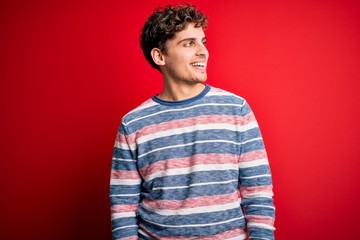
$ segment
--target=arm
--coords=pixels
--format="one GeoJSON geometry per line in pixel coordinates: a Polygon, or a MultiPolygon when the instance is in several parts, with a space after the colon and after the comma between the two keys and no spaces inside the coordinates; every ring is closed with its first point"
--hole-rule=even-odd
{"type": "Polygon", "coordinates": [[[136,161],[136,155],[134,149],[134,143],[129,138],[125,126],[122,124],[117,134],[113,154],[111,174],[110,191],[111,216],[112,222],[112,239],[115,240],[121,239],[126,240],[133,240],[138,239],[138,225],[136,216],[136,212],[140,200],[141,178],[137,170],[136,161]]]}
{"type": "Polygon", "coordinates": [[[245,216],[250,237],[250,239],[257,240],[274,239],[273,231],[274,231],[275,208],[273,204],[272,180],[271,173],[261,133],[253,113],[246,102],[242,108],[243,121],[241,124],[240,138],[242,143],[240,151],[239,170],[240,193],[242,197],[242,205],[245,211],[245,216]]]}

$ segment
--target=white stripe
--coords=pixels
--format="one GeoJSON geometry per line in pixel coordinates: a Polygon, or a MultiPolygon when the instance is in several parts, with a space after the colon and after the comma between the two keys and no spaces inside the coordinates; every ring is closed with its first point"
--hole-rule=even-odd
{"type": "Polygon", "coordinates": [[[199,183],[191,184],[187,186],[181,186],[165,187],[160,187],[154,188],[151,190],[163,190],[180,189],[190,188],[193,187],[198,186],[215,185],[227,184],[233,182],[239,182],[236,180],[227,180],[229,181],[215,182],[211,182],[199,183]]]}
{"type": "Polygon", "coordinates": [[[110,184],[111,185],[137,185],[141,184],[141,179],[111,179],[110,184]]]}
{"type": "Polygon", "coordinates": [[[255,198],[257,197],[268,198],[272,199],[273,195],[273,193],[271,192],[255,192],[257,193],[253,193],[243,194],[243,198],[255,198]]]}
{"type": "Polygon", "coordinates": [[[121,218],[134,217],[136,216],[135,212],[124,212],[122,213],[113,213],[111,216],[111,220],[117,219],[121,218]]]}
{"type": "Polygon", "coordinates": [[[143,154],[138,156],[138,158],[140,158],[149,154],[155,152],[167,149],[174,148],[189,146],[197,144],[206,143],[229,143],[237,145],[241,145],[254,141],[260,140],[263,138],[259,137],[257,138],[256,138],[242,142],[237,142],[225,140],[213,140],[197,141],[185,144],[173,145],[165,147],[154,149],[143,154]]]}
{"type": "Polygon", "coordinates": [[[263,228],[271,230],[275,230],[275,228],[274,227],[267,224],[262,223],[248,222],[247,225],[247,227],[254,227],[263,228]]]}
{"type": "Polygon", "coordinates": [[[140,234],[149,238],[151,239],[153,238],[141,229],[138,230],[138,231],[140,234]]]}
{"type": "Polygon", "coordinates": [[[275,207],[266,205],[257,205],[253,204],[255,205],[247,205],[247,207],[251,207],[249,206],[254,207],[259,207],[268,208],[275,209],[275,207]]]}
{"type": "Polygon", "coordinates": [[[114,147],[119,148],[123,150],[130,150],[135,151],[137,146],[134,142],[134,144],[129,144],[123,143],[119,141],[115,141],[114,147]]]}
{"type": "Polygon", "coordinates": [[[113,232],[121,229],[130,228],[134,228],[139,226],[137,225],[128,225],[130,226],[125,226],[116,228],[111,231],[113,232]]]}
{"type": "Polygon", "coordinates": [[[240,207],[240,203],[238,201],[236,202],[219,205],[205,206],[189,208],[174,210],[159,209],[153,208],[142,203],[141,205],[147,210],[155,213],[161,215],[169,216],[174,215],[187,215],[201,213],[209,213],[213,212],[224,211],[240,207]]]}
{"type": "Polygon", "coordinates": [[[242,235],[231,238],[227,238],[226,240],[245,240],[247,236],[246,234],[242,234],[242,235]]]}
{"type": "Polygon", "coordinates": [[[256,120],[245,125],[237,125],[224,123],[222,124],[210,123],[212,124],[199,124],[191,126],[189,126],[181,128],[172,129],[159,132],[154,132],[156,133],[146,135],[137,139],[137,143],[140,144],[144,142],[158,138],[176,135],[203,130],[215,130],[219,129],[224,130],[237,131],[242,132],[240,131],[245,131],[258,127],[256,120]]]}
{"type": "Polygon", "coordinates": [[[109,196],[111,197],[126,197],[137,196],[141,194],[139,193],[135,194],[113,194],[109,196]]]}
{"type": "Polygon", "coordinates": [[[271,174],[265,174],[261,175],[257,175],[248,177],[242,177],[240,176],[241,179],[251,179],[263,177],[271,177],[271,174]]]}
{"type": "Polygon", "coordinates": [[[136,162],[136,160],[130,159],[114,158],[112,158],[112,160],[117,161],[133,162],[136,162]]]}
{"type": "Polygon", "coordinates": [[[254,161],[243,162],[239,163],[239,168],[246,168],[259,166],[264,165],[268,165],[268,159],[266,158],[262,158],[264,159],[252,160],[254,161]]]}
{"type": "Polygon", "coordinates": [[[238,170],[238,165],[236,164],[201,164],[197,165],[194,165],[188,168],[179,168],[169,169],[162,171],[156,172],[147,176],[143,178],[147,181],[160,177],[189,174],[195,172],[203,171],[207,171],[228,170],[238,170]]]}
{"type": "Polygon", "coordinates": [[[228,106],[241,107],[241,105],[237,104],[220,104],[212,103],[209,103],[205,104],[200,104],[185,108],[179,109],[172,109],[161,111],[151,114],[141,117],[134,119],[125,124],[125,123],[122,124],[127,125],[133,122],[141,120],[146,118],[155,116],[163,113],[170,112],[187,111],[187,110],[199,107],[208,106],[228,106]]]}
{"type": "Polygon", "coordinates": [[[167,227],[181,228],[182,227],[196,227],[211,226],[218,225],[235,221],[245,218],[243,216],[242,217],[230,219],[225,221],[212,223],[202,224],[198,224],[180,225],[169,225],[161,224],[150,221],[143,219],[144,220],[150,223],[158,226],[167,227]]]}

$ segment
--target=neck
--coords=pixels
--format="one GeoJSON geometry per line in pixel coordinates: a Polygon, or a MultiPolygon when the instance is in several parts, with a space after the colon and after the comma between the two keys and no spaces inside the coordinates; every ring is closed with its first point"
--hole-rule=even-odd
{"type": "Polygon", "coordinates": [[[174,84],[166,83],[165,81],[163,91],[158,95],[158,99],[159,98],[166,101],[179,101],[194,97],[201,93],[204,90],[205,86],[203,83],[199,83],[189,84],[188,83],[182,84],[174,84]]]}

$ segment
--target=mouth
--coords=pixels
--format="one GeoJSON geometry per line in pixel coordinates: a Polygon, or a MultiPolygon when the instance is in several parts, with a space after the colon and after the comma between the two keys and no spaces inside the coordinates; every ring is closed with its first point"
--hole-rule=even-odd
{"type": "Polygon", "coordinates": [[[206,68],[206,62],[196,62],[189,64],[193,67],[197,68],[198,69],[205,70],[206,68]]]}

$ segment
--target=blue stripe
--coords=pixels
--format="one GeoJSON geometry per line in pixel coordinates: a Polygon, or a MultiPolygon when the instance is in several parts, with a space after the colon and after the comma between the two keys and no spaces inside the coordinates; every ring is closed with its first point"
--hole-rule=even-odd
{"type": "Polygon", "coordinates": [[[110,193],[111,195],[116,194],[134,194],[139,193],[139,192],[141,189],[141,185],[130,185],[132,186],[126,185],[111,185],[110,188],[110,193]]]}
{"type": "Polygon", "coordinates": [[[222,211],[213,212],[205,213],[197,213],[186,215],[161,215],[147,210],[140,205],[138,212],[139,216],[146,221],[154,222],[161,224],[178,226],[181,225],[204,224],[222,222],[231,219],[239,218],[244,217],[240,207],[228,210],[222,211]]]}
{"type": "Polygon", "coordinates": [[[188,198],[192,198],[206,196],[211,196],[227,194],[233,193],[237,190],[238,183],[236,182],[229,183],[220,185],[215,185],[195,186],[187,188],[173,189],[165,189],[153,190],[150,192],[144,192],[142,195],[146,198],[150,199],[167,200],[183,200],[188,198]]]}
{"type": "Polygon", "coordinates": [[[246,210],[247,214],[251,215],[264,216],[270,216],[274,217],[274,209],[265,207],[257,206],[253,206],[249,205],[251,206],[247,206],[246,210]]]}
{"type": "Polygon", "coordinates": [[[148,154],[144,156],[139,156],[138,164],[139,168],[155,163],[159,161],[174,158],[183,158],[190,157],[197,154],[231,154],[238,155],[241,146],[231,143],[213,142],[215,143],[209,142],[211,143],[199,143],[187,146],[174,147],[172,148],[156,151],[148,154]]]}
{"type": "Polygon", "coordinates": [[[238,228],[244,228],[245,226],[245,222],[244,218],[239,220],[233,221],[228,223],[211,226],[199,227],[187,227],[177,228],[159,227],[155,225],[150,224],[145,221],[142,221],[142,224],[150,231],[160,236],[184,236],[195,237],[208,236],[220,233],[231,229],[238,228]]]}
{"type": "Polygon", "coordinates": [[[135,162],[119,160],[113,160],[112,163],[112,169],[115,170],[124,170],[133,171],[137,170],[137,167],[135,162]]]}
{"type": "Polygon", "coordinates": [[[243,132],[239,135],[241,135],[241,141],[244,142],[254,138],[257,138],[262,137],[260,131],[261,130],[257,127],[255,128],[253,128],[243,132]]]}
{"type": "Polygon", "coordinates": [[[134,156],[136,156],[136,153],[134,151],[126,150],[120,148],[114,147],[113,152],[113,158],[126,159],[134,159],[134,156]]]}
{"type": "Polygon", "coordinates": [[[261,150],[265,149],[265,147],[262,139],[257,139],[259,140],[253,140],[241,145],[241,154],[247,153],[252,151],[261,150]]]}
{"type": "Polygon", "coordinates": [[[114,219],[111,221],[112,229],[114,229],[120,227],[126,226],[137,225],[138,223],[136,219],[132,217],[127,217],[123,218],[120,218],[114,219]]]}
{"type": "Polygon", "coordinates": [[[237,132],[235,132],[235,125],[233,131],[229,130],[218,129],[214,130],[206,130],[196,131],[180,134],[173,135],[164,137],[156,138],[138,145],[138,154],[141,155],[147,152],[158,148],[183,144],[193,143],[195,141],[218,140],[223,140],[228,141],[239,142],[239,137],[237,132]]]}
{"type": "Polygon", "coordinates": [[[239,175],[237,170],[216,170],[212,171],[205,171],[193,172],[189,174],[177,175],[171,176],[159,177],[149,181],[145,181],[142,186],[146,189],[150,189],[160,187],[186,186],[188,186],[192,184],[212,182],[216,182],[227,181],[237,179],[239,175]]]}
{"type": "Polygon", "coordinates": [[[241,186],[243,187],[260,186],[268,186],[272,184],[272,180],[270,176],[268,177],[261,176],[261,177],[254,178],[248,179],[241,178],[240,181],[241,186]]]}
{"type": "Polygon", "coordinates": [[[270,170],[267,165],[260,165],[260,166],[244,168],[242,168],[238,171],[240,171],[240,176],[245,176],[249,177],[264,174],[270,174],[270,170]]]}
{"type": "Polygon", "coordinates": [[[129,228],[119,229],[113,232],[112,233],[112,240],[116,240],[127,237],[133,236],[137,236],[138,232],[138,227],[133,227],[129,228]]]}
{"type": "Polygon", "coordinates": [[[252,227],[248,229],[250,233],[251,237],[251,240],[263,240],[264,238],[269,239],[274,239],[274,234],[272,230],[265,229],[261,228],[252,227]]]}
{"type": "Polygon", "coordinates": [[[194,97],[183,100],[177,101],[166,101],[161,99],[156,96],[155,95],[152,99],[156,102],[162,105],[169,106],[177,106],[184,105],[195,102],[195,101],[199,100],[205,96],[210,90],[212,88],[208,85],[205,85],[205,87],[201,93],[194,97]]]}

